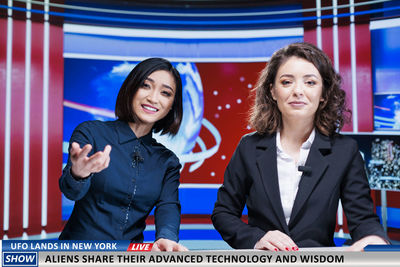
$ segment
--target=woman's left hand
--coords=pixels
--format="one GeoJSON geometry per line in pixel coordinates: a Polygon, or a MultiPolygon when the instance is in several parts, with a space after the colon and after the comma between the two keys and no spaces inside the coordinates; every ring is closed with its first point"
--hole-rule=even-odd
{"type": "Polygon", "coordinates": [[[369,235],[355,242],[353,245],[346,249],[346,251],[363,251],[365,246],[372,244],[385,245],[389,244],[388,243],[386,240],[379,236],[375,235],[369,235]]]}
{"type": "Polygon", "coordinates": [[[184,246],[179,244],[174,241],[162,238],[161,238],[154,242],[151,252],[152,251],[188,251],[188,249],[184,246]]]}

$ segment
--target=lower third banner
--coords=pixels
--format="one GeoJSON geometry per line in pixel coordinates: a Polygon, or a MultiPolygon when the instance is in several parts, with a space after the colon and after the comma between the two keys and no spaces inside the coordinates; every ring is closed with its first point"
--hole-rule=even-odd
{"type": "Polygon", "coordinates": [[[298,266],[382,266],[400,266],[399,252],[392,248],[384,252],[384,247],[364,252],[351,252],[322,250],[314,251],[310,250],[291,252],[275,252],[255,250],[226,250],[222,251],[214,250],[179,252],[150,252],[152,244],[147,243],[141,244],[132,244],[126,241],[22,241],[2,240],[1,262],[3,266],[96,266],[100,265],[115,266],[121,265],[172,266],[223,266],[227,264],[234,266],[259,265],[268,266],[281,266],[285,265],[298,266]]]}

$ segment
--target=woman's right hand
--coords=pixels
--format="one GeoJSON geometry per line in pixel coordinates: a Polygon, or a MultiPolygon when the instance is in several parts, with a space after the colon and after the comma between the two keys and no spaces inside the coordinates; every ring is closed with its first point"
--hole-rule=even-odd
{"type": "Polygon", "coordinates": [[[297,251],[298,247],[291,238],[287,235],[277,230],[273,230],[275,231],[269,231],[255,244],[254,249],[266,250],[277,251],[297,251]]]}
{"type": "Polygon", "coordinates": [[[70,154],[70,158],[72,165],[71,170],[71,174],[76,178],[83,178],[87,177],[92,173],[99,172],[108,167],[110,160],[110,154],[111,148],[110,144],[105,146],[104,151],[99,151],[88,158],[88,154],[92,149],[92,147],[89,143],[82,148],[81,149],[79,144],[74,141],[71,145],[70,154]]]}
{"type": "Polygon", "coordinates": [[[170,240],[162,238],[161,238],[154,242],[151,252],[152,251],[169,251],[167,252],[176,251],[182,252],[184,251],[188,251],[188,249],[184,246],[175,242],[175,241],[170,240]]]}

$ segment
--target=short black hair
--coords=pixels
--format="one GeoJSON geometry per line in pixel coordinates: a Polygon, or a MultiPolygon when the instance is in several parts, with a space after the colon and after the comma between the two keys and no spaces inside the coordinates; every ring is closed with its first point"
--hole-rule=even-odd
{"type": "Polygon", "coordinates": [[[149,58],[142,61],[135,66],[126,78],[119,91],[116,102],[115,110],[115,114],[118,119],[128,122],[137,122],[138,120],[137,115],[133,112],[132,102],[135,95],[138,90],[143,84],[150,74],[156,71],[163,70],[171,73],[174,78],[176,88],[174,100],[172,107],[168,114],[162,119],[156,122],[153,127],[153,131],[156,133],[161,132],[161,135],[166,134],[176,135],[179,129],[182,119],[183,114],[182,93],[182,81],[179,73],[175,68],[168,60],[161,58],[149,58]]]}

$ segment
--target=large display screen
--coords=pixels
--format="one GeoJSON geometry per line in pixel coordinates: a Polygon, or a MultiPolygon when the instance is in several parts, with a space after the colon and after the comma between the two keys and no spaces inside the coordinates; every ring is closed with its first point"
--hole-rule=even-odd
{"type": "MultiPolygon", "coordinates": [[[[175,152],[182,164],[181,179],[181,184],[200,184],[197,188],[181,189],[182,214],[210,214],[216,197],[217,186],[223,182],[224,171],[241,136],[251,131],[247,120],[249,107],[252,101],[251,92],[258,77],[266,63],[210,63],[172,62],[181,74],[183,85],[183,105],[184,113],[181,127],[177,135],[173,138],[154,134],[154,138],[175,152]],[[202,195],[202,201],[194,197],[196,195],[202,195]]],[[[125,78],[138,62],[84,59],[71,59],[65,58],[64,118],[64,162],[66,163],[68,155],[68,142],[74,128],[80,123],[87,120],[115,120],[114,111],[115,102],[120,87],[125,78]]],[[[74,203],[63,197],[63,220],[68,219],[74,203]]]]}
{"type": "Polygon", "coordinates": [[[376,29],[371,31],[372,60],[374,99],[374,126],[375,130],[400,130],[400,60],[400,27],[395,27],[391,28],[376,29]]]}

